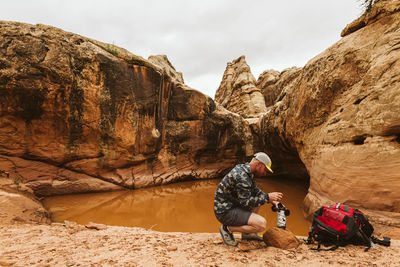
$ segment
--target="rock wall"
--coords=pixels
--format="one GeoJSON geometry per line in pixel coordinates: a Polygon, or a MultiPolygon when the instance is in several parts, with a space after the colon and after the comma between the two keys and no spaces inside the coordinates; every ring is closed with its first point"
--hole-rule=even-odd
{"type": "Polygon", "coordinates": [[[239,116],[216,106],[212,99],[184,85],[182,76],[177,73],[166,57],[158,56],[147,61],[119,47],[99,42],[49,26],[0,21],[0,168],[34,190],[36,195],[48,195],[136,188],[172,182],[176,180],[219,177],[236,163],[251,155],[253,138],[248,123],[239,116]]]}
{"type": "MultiPolygon", "coordinates": [[[[400,193],[400,35],[400,1],[379,0],[375,3],[370,10],[343,30],[341,40],[311,60],[302,68],[293,67],[280,72],[273,70],[264,71],[255,83],[250,79],[251,84],[258,88],[264,97],[266,108],[251,124],[253,132],[262,139],[259,147],[272,156],[275,174],[310,180],[310,189],[304,201],[305,215],[311,215],[320,205],[335,202],[343,202],[361,208],[375,221],[383,224],[400,226],[400,202],[397,197],[400,193]]],[[[228,65],[215,99],[231,110],[245,116],[251,113],[243,108],[248,102],[245,88],[241,88],[240,68],[246,69],[246,76],[250,73],[244,62],[244,58],[239,58],[228,65]]]]}
{"type": "Polygon", "coordinates": [[[371,12],[380,16],[369,16],[372,20],[366,22],[365,26],[346,36],[322,53],[309,61],[301,70],[297,70],[294,78],[278,82],[286,83],[275,103],[261,119],[260,124],[264,147],[270,152],[273,159],[279,159],[279,169],[285,169],[286,162],[293,167],[293,160],[286,161],[282,151],[286,151],[295,158],[297,153],[310,177],[310,188],[304,202],[307,215],[311,214],[319,205],[334,202],[343,202],[363,209],[378,221],[388,225],[400,225],[400,204],[398,196],[400,192],[400,45],[400,17],[399,10],[391,7],[400,5],[400,1],[380,1],[372,8],[371,12]]]}

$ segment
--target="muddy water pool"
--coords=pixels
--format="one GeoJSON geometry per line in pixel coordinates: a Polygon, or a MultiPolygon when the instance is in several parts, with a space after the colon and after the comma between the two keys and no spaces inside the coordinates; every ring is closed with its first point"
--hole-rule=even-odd
{"type": "MultiPolygon", "coordinates": [[[[217,232],[220,225],[213,214],[213,199],[215,191],[220,180],[205,180],[203,181],[188,181],[172,184],[148,188],[124,191],[56,196],[44,199],[43,204],[50,212],[54,222],[74,221],[80,224],[86,224],[90,222],[120,226],[140,227],[167,232],[217,232]]],[[[287,228],[297,235],[307,235],[310,223],[304,219],[301,206],[308,187],[305,182],[282,178],[268,178],[256,179],[256,185],[265,192],[281,191],[284,195],[283,202],[292,213],[287,218],[287,228]]],[[[267,229],[276,225],[276,213],[271,211],[271,204],[262,205],[259,213],[267,219],[267,229]]]]}

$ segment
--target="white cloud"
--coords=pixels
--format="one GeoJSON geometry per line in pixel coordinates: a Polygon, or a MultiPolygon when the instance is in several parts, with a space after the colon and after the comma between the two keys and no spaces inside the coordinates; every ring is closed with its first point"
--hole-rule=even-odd
{"type": "Polygon", "coordinates": [[[269,69],[281,70],[295,65],[301,67],[309,60],[326,49],[339,39],[341,30],[361,14],[360,2],[356,0],[305,0],[301,1],[285,0],[276,1],[254,0],[245,2],[237,0],[167,0],[116,0],[112,1],[76,0],[63,1],[59,0],[16,0],[3,2],[0,11],[0,19],[32,23],[43,23],[105,42],[113,43],[145,58],[151,55],[166,54],[177,70],[182,72],[186,83],[190,86],[212,97],[219,85],[227,62],[244,55],[256,78],[263,71],[269,69]]]}

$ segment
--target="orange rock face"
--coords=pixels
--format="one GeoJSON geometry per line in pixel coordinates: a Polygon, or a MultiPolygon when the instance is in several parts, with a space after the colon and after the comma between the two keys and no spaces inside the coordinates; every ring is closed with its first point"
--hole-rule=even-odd
{"type": "Polygon", "coordinates": [[[126,50],[47,26],[8,22],[0,22],[1,35],[0,44],[0,170],[5,170],[33,189],[36,194],[43,195],[112,190],[150,186],[187,178],[210,178],[220,176],[235,163],[251,155],[252,135],[247,133],[248,140],[242,134],[250,131],[249,125],[239,116],[225,115],[226,111],[216,106],[212,99],[184,85],[182,75],[177,74],[166,57],[152,58],[154,64],[130,53],[126,50]]]}
{"type": "MultiPolygon", "coordinates": [[[[400,32],[400,1],[376,1],[371,10],[346,27],[342,33],[343,38],[322,53],[312,59],[302,68],[292,67],[281,72],[269,70],[262,73],[255,84],[262,94],[267,108],[251,124],[254,134],[260,137],[259,147],[270,155],[273,160],[274,174],[294,177],[310,181],[309,191],[303,203],[306,215],[311,215],[319,206],[336,202],[343,202],[361,209],[377,224],[400,227],[400,162],[400,52],[399,48],[400,32]]],[[[249,68],[244,68],[244,58],[239,58],[228,65],[215,99],[231,110],[248,117],[251,111],[240,108],[247,102],[245,87],[241,87],[240,69],[246,69],[249,74],[249,68]]]]}
{"type": "MultiPolygon", "coordinates": [[[[293,160],[285,161],[285,151],[293,158],[298,154],[310,177],[310,188],[304,203],[306,213],[310,214],[323,204],[335,202],[343,202],[366,211],[380,223],[386,222],[377,218],[380,211],[391,213],[384,215],[393,218],[385,223],[395,226],[400,226],[399,214],[400,210],[399,196],[400,192],[400,67],[399,33],[400,17],[398,11],[380,13],[379,19],[373,21],[356,31],[348,35],[319,55],[312,59],[302,68],[294,79],[287,81],[285,87],[269,112],[261,118],[261,135],[264,139],[263,144],[268,148],[272,158],[279,158],[279,169],[285,170],[285,163],[294,171],[293,160]]],[[[399,5],[399,1],[391,1],[390,6],[395,2],[399,5]]]]}

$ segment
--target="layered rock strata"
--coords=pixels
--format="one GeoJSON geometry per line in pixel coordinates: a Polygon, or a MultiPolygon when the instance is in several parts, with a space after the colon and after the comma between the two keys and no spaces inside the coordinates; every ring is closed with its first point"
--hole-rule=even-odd
{"type": "Polygon", "coordinates": [[[221,176],[236,163],[251,155],[253,138],[248,123],[239,116],[216,106],[212,99],[184,85],[182,76],[177,73],[166,57],[160,56],[145,60],[117,46],[106,44],[48,26],[27,24],[1,21],[0,27],[0,168],[32,189],[39,195],[49,195],[71,193],[116,190],[124,188],[137,188],[166,183],[183,179],[212,178],[221,176]]]}

